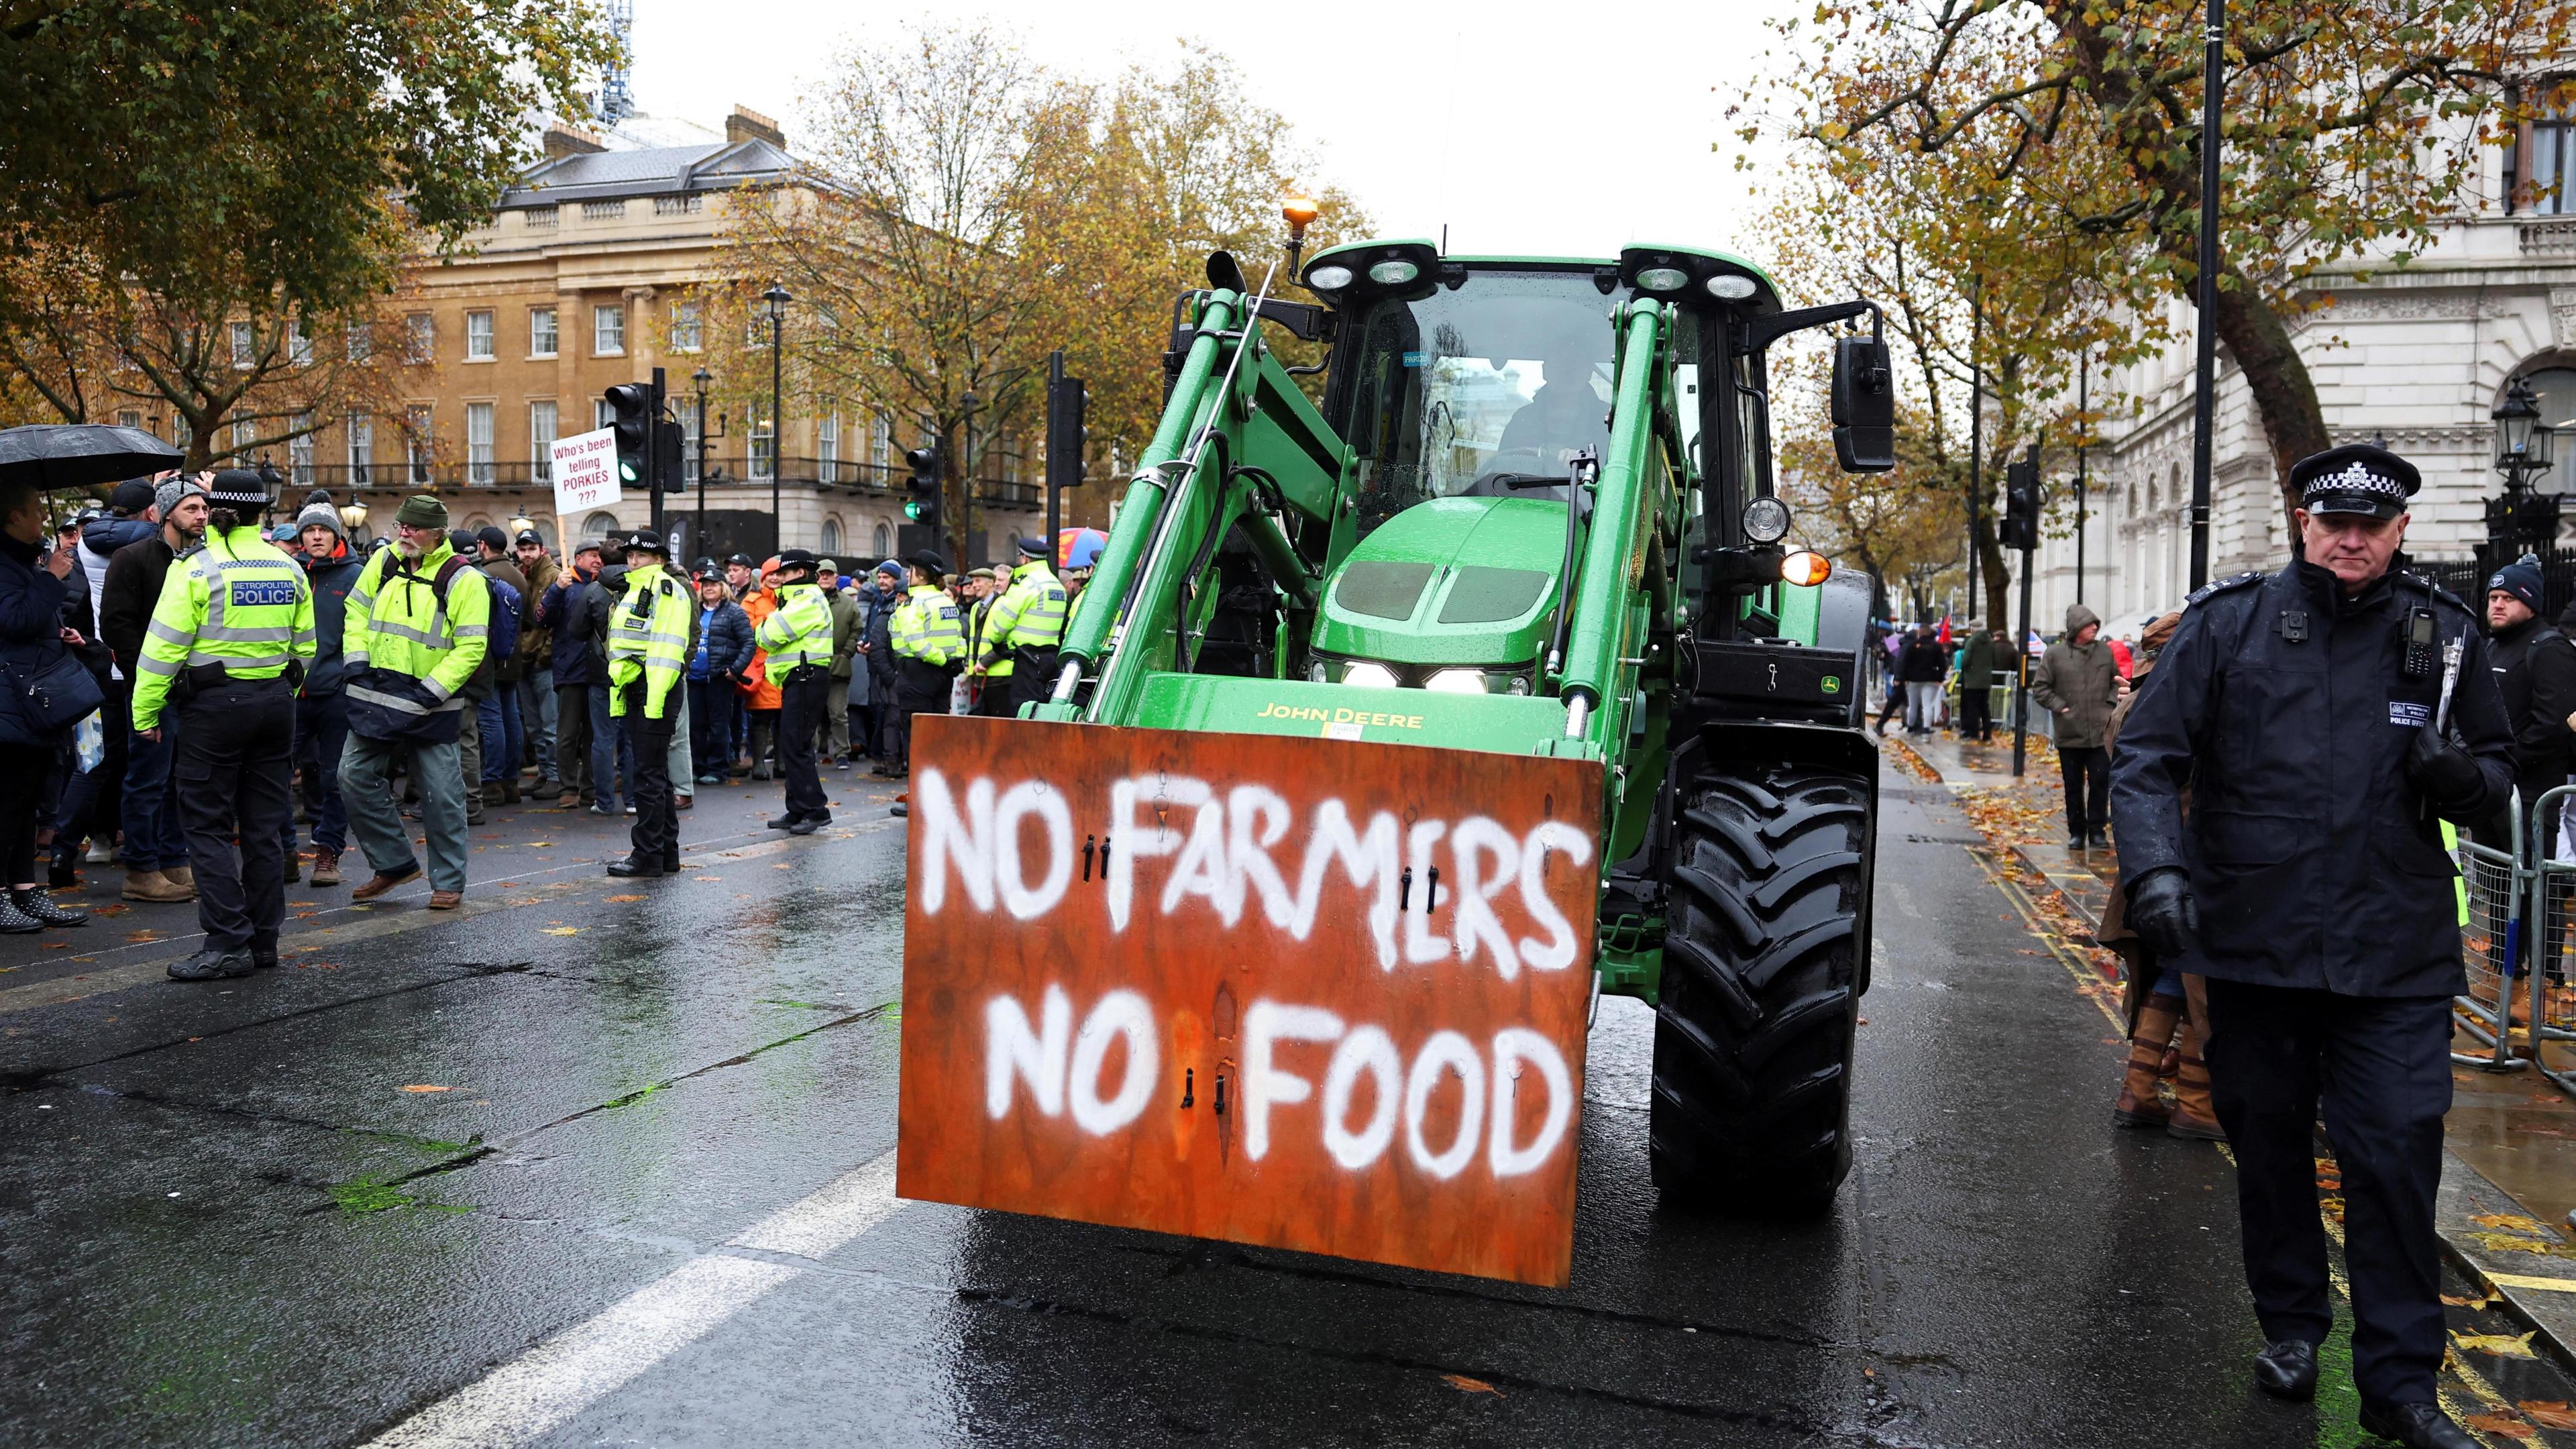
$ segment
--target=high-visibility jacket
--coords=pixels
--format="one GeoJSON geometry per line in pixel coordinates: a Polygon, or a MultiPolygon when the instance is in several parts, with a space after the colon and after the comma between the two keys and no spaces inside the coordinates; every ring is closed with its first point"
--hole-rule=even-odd
{"type": "Polygon", "coordinates": [[[653,564],[627,571],[625,595],[612,611],[608,652],[611,716],[622,717],[626,712],[625,687],[641,678],[645,685],[645,716],[656,721],[670,718],[669,699],[686,666],[691,599],[662,564],[653,564]]]}
{"type": "Polygon", "coordinates": [[[778,607],[761,620],[755,631],[755,640],[766,653],[766,677],[772,685],[781,685],[794,670],[809,663],[829,671],[833,655],[833,619],[830,606],[818,585],[807,583],[777,585],[778,607]]]}
{"type": "Polygon", "coordinates": [[[891,644],[898,658],[911,658],[937,667],[959,662],[965,658],[965,641],[957,605],[945,591],[929,585],[915,585],[895,611],[891,624],[891,644]]]}
{"type": "Polygon", "coordinates": [[[1067,591],[1042,562],[1024,562],[1009,587],[991,607],[983,620],[981,657],[989,662],[985,671],[992,677],[1007,677],[1012,671],[1012,652],[1021,647],[1052,648],[1060,645],[1067,619],[1067,591]]]}
{"type": "Polygon", "coordinates": [[[417,679],[442,706],[471,680],[488,652],[492,593],[481,572],[469,566],[454,569],[443,592],[437,586],[438,575],[453,556],[453,549],[443,541],[413,565],[404,563],[395,547],[376,550],[347,596],[343,630],[343,660],[352,674],[374,667],[417,679]]]}
{"type": "Polygon", "coordinates": [[[139,732],[158,726],[172,681],[184,669],[220,663],[234,679],[270,679],[283,675],[291,661],[312,659],[316,648],[312,594],[301,567],[262,539],[259,529],[245,526],[221,535],[210,528],[202,545],[175,561],[169,569],[142,644],[132,703],[133,728],[139,732]]]}

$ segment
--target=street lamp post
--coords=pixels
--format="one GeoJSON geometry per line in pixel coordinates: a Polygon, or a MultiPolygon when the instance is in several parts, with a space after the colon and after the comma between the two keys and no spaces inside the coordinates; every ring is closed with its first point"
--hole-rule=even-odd
{"type": "Polygon", "coordinates": [[[773,539],[770,553],[774,556],[783,545],[783,519],[781,515],[781,481],[783,470],[783,317],[791,296],[782,285],[774,282],[763,294],[772,331],[773,383],[773,407],[770,430],[772,453],[772,499],[773,539]]]}
{"type": "Polygon", "coordinates": [[[2554,546],[2563,494],[2534,495],[2533,482],[2553,471],[2555,429],[2542,422],[2538,398],[2523,379],[2516,378],[2490,414],[2496,428],[2498,452],[2494,469],[2506,478],[2505,496],[2488,501],[2485,512],[2492,557],[2486,566],[2496,568],[2528,551],[2554,546]]]}
{"type": "Polygon", "coordinates": [[[692,379],[695,384],[696,427],[697,514],[692,548],[699,553],[706,553],[706,522],[709,438],[707,432],[707,391],[713,375],[701,365],[693,374],[692,379]]]}
{"type": "Polygon", "coordinates": [[[2075,579],[2074,602],[2083,602],[2086,565],[2087,499],[2088,483],[2086,448],[2089,430],[2087,386],[2089,381],[2089,352],[2079,354],[2079,384],[2076,494],[2077,500],[2075,579]]]}
{"type": "Polygon", "coordinates": [[[959,514],[960,531],[955,537],[959,542],[960,568],[966,567],[966,550],[963,541],[972,536],[975,495],[975,457],[973,421],[978,399],[970,392],[962,394],[963,414],[963,453],[962,457],[963,489],[959,514]]]}

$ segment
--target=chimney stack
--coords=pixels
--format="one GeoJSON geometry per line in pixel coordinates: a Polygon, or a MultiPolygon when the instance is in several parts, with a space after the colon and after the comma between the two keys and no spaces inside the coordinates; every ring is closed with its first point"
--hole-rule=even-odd
{"type": "Polygon", "coordinates": [[[725,129],[728,143],[736,144],[753,139],[764,140],[783,152],[787,149],[784,134],[774,119],[737,104],[727,118],[725,129]]]}
{"type": "Polygon", "coordinates": [[[594,133],[574,126],[568,122],[558,121],[549,125],[543,134],[542,145],[544,154],[550,160],[576,155],[601,152],[607,149],[604,140],[594,133]]]}

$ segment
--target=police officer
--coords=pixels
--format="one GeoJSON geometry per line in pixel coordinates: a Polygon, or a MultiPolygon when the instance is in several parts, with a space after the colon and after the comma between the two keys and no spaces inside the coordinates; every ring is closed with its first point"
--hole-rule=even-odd
{"type": "Polygon", "coordinates": [[[258,523],[271,498],[261,474],[239,469],[216,472],[208,484],[209,522],[201,544],[172,562],[143,642],[132,703],[134,730],[157,742],[166,703],[174,705],[179,737],[174,769],[206,943],[201,952],[166,969],[173,980],[234,978],[277,963],[277,939],[283,916],[284,831],[291,814],[290,785],[295,722],[294,691],[316,647],[313,601],[302,569],[264,538],[258,523]]]}
{"type": "Polygon", "coordinates": [[[642,529],[625,539],[625,594],[612,612],[607,648],[611,715],[625,720],[634,737],[634,792],[637,817],[631,832],[631,856],[606,865],[609,876],[650,877],[678,873],[677,808],[668,764],[674,732],[686,698],[679,688],[685,666],[692,600],[668,569],[669,544],[661,535],[642,529]]]}
{"type": "Polygon", "coordinates": [[[958,607],[941,586],[947,571],[944,556],[926,549],[906,558],[910,588],[891,620],[891,642],[898,666],[893,768],[889,772],[898,778],[908,775],[913,715],[948,712],[953,681],[964,665],[965,641],[958,607]]]}
{"type": "Polygon", "coordinates": [[[988,680],[1008,680],[1007,706],[995,713],[1015,714],[1020,706],[1046,698],[1053,683],[1057,656],[1067,617],[1067,591],[1046,565],[1047,542],[1041,538],[1022,538],[1017,541],[1022,560],[1007,590],[992,606],[984,622],[981,666],[988,680]]]}
{"type": "Polygon", "coordinates": [[[2327,1254],[2311,1142],[2320,1102],[2342,1173],[2361,1427],[2409,1445],[2467,1449],[2474,1443],[2436,1404],[2435,1379],[2446,1344],[2433,1213],[2450,1095],[2451,997],[2465,988],[2452,864],[2440,823],[2482,819],[2509,791],[2511,737],[2474,615],[2459,601],[2394,567],[2418,470],[2382,448],[2352,444],[2307,458],[2293,468],[2301,555],[2279,573],[2231,578],[2197,592],[2127,718],[2113,767],[2113,811],[2131,928],[2182,971],[2208,978],[2209,1060],[2217,1115],[2236,1154],[2245,1268],[2267,1344],[2253,1366],[2258,1385],[2283,1398],[2314,1395],[2317,1349],[2330,1330],[2327,1254]]]}
{"type": "Polygon", "coordinates": [[[777,745],[784,784],[785,812],[767,826],[807,836],[831,819],[817,769],[816,738],[827,709],[833,648],[832,612],[817,582],[817,555],[800,547],[781,551],[774,577],[779,606],[760,621],[754,640],[764,651],[768,681],[780,689],[782,701],[777,745]]]}

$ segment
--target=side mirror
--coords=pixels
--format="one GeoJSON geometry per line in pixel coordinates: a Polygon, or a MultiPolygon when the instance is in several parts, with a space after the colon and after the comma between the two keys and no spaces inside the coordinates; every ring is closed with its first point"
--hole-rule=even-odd
{"type": "Polygon", "coordinates": [[[1206,276],[1213,287],[1250,297],[1252,291],[1237,261],[1227,251],[1219,250],[1211,253],[1207,259],[1206,276]]]}
{"type": "Polygon", "coordinates": [[[1837,339],[1831,385],[1831,412],[1838,465],[1845,472],[1887,472],[1895,467],[1894,436],[1895,402],[1888,344],[1880,337],[1845,336],[1837,339]]]}

